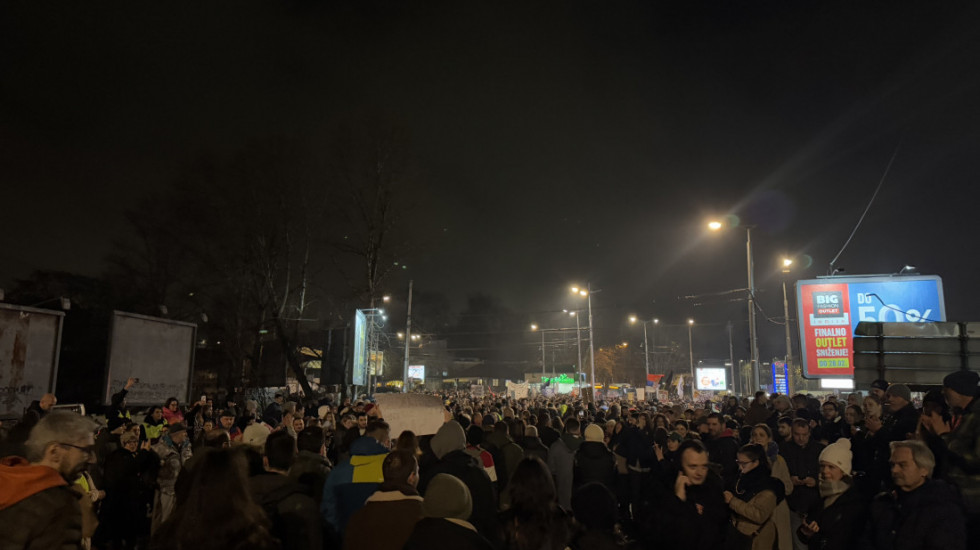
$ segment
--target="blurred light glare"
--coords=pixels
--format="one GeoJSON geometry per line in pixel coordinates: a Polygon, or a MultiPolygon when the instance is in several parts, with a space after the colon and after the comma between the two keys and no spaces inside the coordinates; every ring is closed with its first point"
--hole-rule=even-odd
{"type": "Polygon", "coordinates": [[[713,231],[715,231],[720,230],[723,226],[722,222],[716,221],[712,221],[708,223],[708,228],[713,231]]]}
{"type": "Polygon", "coordinates": [[[637,322],[637,318],[635,315],[631,315],[630,317],[629,315],[629,322],[631,323],[635,323],[637,322]]]}
{"type": "Polygon", "coordinates": [[[693,325],[695,321],[692,319],[688,319],[688,323],[689,325],[693,325]]]}
{"type": "Polygon", "coordinates": [[[538,329],[538,325],[536,324],[531,324],[530,327],[532,331],[536,330],[538,329]]]}

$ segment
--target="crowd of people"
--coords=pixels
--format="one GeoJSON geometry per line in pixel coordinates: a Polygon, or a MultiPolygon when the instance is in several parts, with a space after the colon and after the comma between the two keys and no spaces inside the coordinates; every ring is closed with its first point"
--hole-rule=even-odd
{"type": "Polygon", "coordinates": [[[2,434],[3,459],[0,463],[0,548],[199,549],[416,549],[439,548],[497,550],[660,548],[783,550],[816,549],[963,549],[980,545],[980,392],[977,373],[961,370],[946,376],[943,387],[916,399],[906,385],[876,381],[867,392],[825,397],[756,394],[752,400],[730,396],[718,403],[589,401],[560,396],[519,399],[443,392],[446,420],[435,434],[392,433],[381,409],[369,400],[306,402],[277,394],[268,406],[207,397],[186,407],[172,397],[137,420],[125,401],[134,379],[112,397],[103,422],[71,412],[53,410],[55,395],[34,402],[18,425],[2,434]]]}

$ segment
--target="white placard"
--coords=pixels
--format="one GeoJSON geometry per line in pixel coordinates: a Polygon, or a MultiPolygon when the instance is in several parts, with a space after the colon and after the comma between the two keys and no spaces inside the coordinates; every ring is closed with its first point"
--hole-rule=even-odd
{"type": "Polygon", "coordinates": [[[387,393],[374,396],[386,423],[390,424],[392,440],[396,438],[404,431],[409,430],[419,436],[435,434],[444,422],[444,408],[440,397],[431,395],[387,393]]]}

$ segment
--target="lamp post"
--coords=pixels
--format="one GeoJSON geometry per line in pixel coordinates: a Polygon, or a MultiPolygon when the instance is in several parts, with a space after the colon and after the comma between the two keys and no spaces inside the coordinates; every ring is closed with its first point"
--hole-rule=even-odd
{"type": "MultiPolygon", "coordinates": [[[[410,345],[411,337],[411,314],[412,306],[413,284],[413,280],[410,280],[408,293],[407,312],[405,339],[405,347],[403,369],[403,386],[402,391],[407,393],[409,382],[410,345]]],[[[385,301],[391,300],[386,295],[385,301]]]]}
{"type": "MultiPolygon", "coordinates": [[[[756,316],[754,302],[755,287],[754,282],[754,265],[752,251],[751,230],[753,226],[745,226],[746,234],[746,256],[748,287],[748,316],[750,336],[750,359],[753,369],[754,374],[755,390],[761,389],[761,378],[757,335],[756,316]]],[[[723,222],[713,221],[708,224],[708,228],[713,231],[718,231],[724,227],[723,222]]]]}
{"type": "Polygon", "coordinates": [[[593,292],[591,288],[591,283],[588,283],[585,289],[573,286],[570,290],[574,293],[587,298],[588,316],[589,343],[590,363],[591,372],[590,383],[589,400],[594,402],[595,378],[594,334],[593,317],[591,303],[591,296],[593,292]]]}
{"type": "MultiPolygon", "coordinates": [[[[546,360],[545,341],[545,331],[540,329],[541,336],[542,372],[542,382],[543,384],[543,379],[546,375],[545,360],[546,360]]],[[[531,324],[531,331],[539,331],[539,328],[537,324],[531,324]]]]}
{"type": "Polygon", "coordinates": [[[691,395],[692,403],[695,399],[694,393],[695,389],[695,372],[693,356],[693,347],[692,330],[694,323],[694,319],[688,319],[689,347],[690,370],[691,380],[691,395]]]}
{"type": "Polygon", "coordinates": [[[580,310],[562,310],[576,319],[576,336],[577,352],[576,375],[576,382],[581,389],[582,356],[581,343],[581,328],[578,314],[580,310]]]}
{"type": "MultiPolygon", "coordinates": [[[[792,354],[791,335],[788,296],[785,276],[782,282],[784,309],[785,329],[786,351],[785,359],[787,378],[787,385],[789,385],[792,378],[791,374],[792,370],[792,354]]],[[[782,262],[784,274],[789,274],[794,261],[789,258],[784,258],[782,262]]]]}
{"type": "MultiPolygon", "coordinates": [[[[645,359],[645,373],[648,377],[650,373],[649,352],[649,348],[647,326],[648,321],[640,321],[642,325],[643,329],[645,359]]],[[[639,321],[636,315],[631,315],[628,320],[632,325],[639,321]]],[[[652,325],[656,325],[659,323],[659,319],[654,318],[649,321],[652,325]]]]}

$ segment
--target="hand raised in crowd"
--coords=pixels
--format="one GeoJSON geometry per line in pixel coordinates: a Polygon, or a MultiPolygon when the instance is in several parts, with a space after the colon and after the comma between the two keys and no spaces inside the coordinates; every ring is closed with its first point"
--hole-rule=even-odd
{"type": "Polygon", "coordinates": [[[723,495],[725,503],[728,504],[734,499],[734,494],[729,491],[724,491],[723,495]]]}
{"type": "Polygon", "coordinates": [[[125,386],[124,389],[128,390],[132,388],[133,384],[134,386],[137,381],[137,378],[133,377],[129,377],[127,381],[125,386]]]}
{"type": "Polygon", "coordinates": [[[682,474],[679,474],[675,483],[675,494],[679,500],[686,502],[686,487],[692,484],[691,480],[686,476],[682,474]]]}
{"type": "Polygon", "coordinates": [[[920,422],[923,427],[932,433],[940,436],[950,432],[951,431],[951,427],[949,423],[944,421],[941,415],[934,411],[930,414],[922,414],[920,417],[920,422]]]}
{"type": "Polygon", "coordinates": [[[802,523],[800,529],[805,536],[810,537],[814,535],[819,532],[819,527],[816,521],[813,521],[809,523],[802,523]]]}

